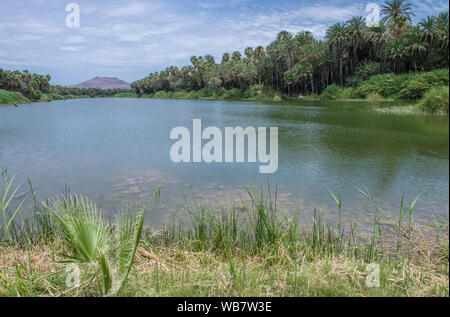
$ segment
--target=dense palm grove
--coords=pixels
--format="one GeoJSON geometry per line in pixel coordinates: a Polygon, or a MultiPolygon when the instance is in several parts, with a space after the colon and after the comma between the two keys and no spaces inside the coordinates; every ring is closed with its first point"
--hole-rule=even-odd
{"type": "Polygon", "coordinates": [[[143,79],[132,83],[131,87],[139,94],[151,94],[162,91],[171,92],[207,90],[212,93],[222,93],[226,90],[235,89],[245,90],[254,85],[262,86],[289,95],[319,94],[332,83],[341,86],[355,86],[359,82],[377,74],[392,73],[396,74],[445,68],[449,67],[449,16],[447,11],[436,16],[429,16],[416,25],[412,25],[411,18],[414,14],[411,6],[406,0],[392,0],[384,3],[381,10],[382,19],[379,25],[367,26],[364,17],[355,17],[343,23],[337,23],[329,27],[324,40],[316,40],[309,31],[302,31],[295,35],[285,31],[280,32],[275,40],[265,48],[261,46],[245,49],[244,55],[237,51],[224,54],[219,65],[211,54],[204,57],[192,56],[191,61],[192,65],[180,68],[172,66],[161,72],[152,73],[143,79]]]}
{"type": "Polygon", "coordinates": [[[41,75],[32,73],[27,70],[21,71],[7,71],[0,68],[0,89],[20,93],[32,101],[46,101],[71,98],[76,98],[82,96],[91,97],[104,96],[112,96],[118,93],[124,92],[127,90],[119,89],[110,89],[106,90],[94,88],[80,88],[59,86],[52,86],[50,83],[51,79],[51,75],[41,75]]]}

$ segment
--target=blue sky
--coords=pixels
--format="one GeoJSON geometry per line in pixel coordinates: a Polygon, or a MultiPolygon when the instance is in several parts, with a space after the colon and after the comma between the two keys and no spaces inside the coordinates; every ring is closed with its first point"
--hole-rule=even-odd
{"type": "MultiPolygon", "coordinates": [[[[371,2],[380,4],[384,1],[345,0],[326,1],[316,0],[275,1],[259,0],[198,0],[157,0],[151,1],[137,0],[0,0],[0,69],[27,69],[33,72],[53,75],[52,83],[65,85],[78,83],[96,76],[118,77],[130,82],[171,65],[183,66],[189,64],[189,56],[211,54],[220,60],[223,51],[244,50],[246,46],[268,45],[280,30],[287,30],[295,33],[302,30],[309,30],[319,39],[330,24],[357,15],[366,16],[365,7],[371,2]],[[79,28],[68,28],[65,23],[67,13],[64,8],[71,2],[77,3],[81,10],[79,28]]],[[[412,21],[416,22],[426,16],[448,10],[449,0],[411,0],[416,16],[412,21]]]]}

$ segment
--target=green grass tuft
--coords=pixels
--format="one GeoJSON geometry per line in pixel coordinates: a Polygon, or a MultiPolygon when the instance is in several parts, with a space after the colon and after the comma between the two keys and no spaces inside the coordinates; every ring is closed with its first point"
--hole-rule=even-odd
{"type": "Polygon", "coordinates": [[[437,86],[439,87],[434,87],[429,90],[418,104],[417,107],[421,110],[428,113],[449,114],[449,86],[437,86]]]}

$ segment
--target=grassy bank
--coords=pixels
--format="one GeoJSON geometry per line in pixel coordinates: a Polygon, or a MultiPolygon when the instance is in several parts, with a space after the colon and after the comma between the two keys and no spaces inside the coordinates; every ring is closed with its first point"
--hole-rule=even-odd
{"type": "MultiPolygon", "coordinates": [[[[341,87],[336,85],[332,85],[326,88],[322,94],[317,98],[332,100],[354,100],[356,99],[372,101],[405,100],[411,101],[415,106],[416,112],[448,114],[449,108],[448,104],[449,80],[449,69],[443,69],[422,73],[414,73],[397,75],[391,74],[375,75],[364,81],[353,83],[353,85],[348,87],[341,87]]],[[[405,108],[405,111],[410,112],[411,109],[405,108]]]]}
{"type": "Polygon", "coordinates": [[[117,94],[113,97],[120,98],[144,98],[167,99],[192,99],[213,100],[260,101],[281,101],[287,99],[287,97],[277,92],[272,88],[261,85],[254,85],[246,89],[239,89],[235,88],[229,90],[222,88],[215,91],[210,89],[205,88],[197,91],[195,90],[189,91],[182,90],[174,92],[170,91],[159,91],[153,94],[147,94],[125,93],[117,94]]]}
{"type": "Polygon", "coordinates": [[[25,97],[21,94],[17,92],[13,92],[0,89],[0,104],[12,104],[29,103],[30,101],[29,99],[25,97]]]}
{"type": "MultiPolygon", "coordinates": [[[[354,101],[382,102],[387,101],[410,102],[405,107],[397,104],[390,108],[381,108],[379,112],[385,112],[403,114],[419,114],[423,113],[430,114],[448,114],[449,69],[440,69],[429,72],[402,74],[396,75],[391,73],[369,77],[367,80],[349,80],[346,86],[330,85],[319,95],[312,94],[304,96],[300,95],[292,96],[286,95],[269,86],[259,85],[252,85],[245,89],[228,89],[222,88],[213,90],[208,88],[188,91],[184,90],[175,91],[166,91],[162,90],[152,94],[139,94],[132,92],[120,91],[116,94],[114,90],[103,91],[96,89],[78,89],[74,88],[54,87],[52,92],[38,94],[38,98],[32,101],[48,101],[72,99],[100,97],[129,98],[183,99],[220,100],[277,102],[288,100],[304,100],[308,101],[323,100],[354,101]]],[[[18,92],[0,90],[0,104],[7,104],[29,102],[31,101],[18,92]]]]}
{"type": "MultiPolygon", "coordinates": [[[[402,197],[397,219],[385,219],[376,204],[374,208],[372,234],[361,238],[354,223],[345,224],[340,221],[342,202],[339,195],[334,195],[338,224],[327,223],[320,212],[314,212],[312,227],[308,228],[299,223],[296,216],[277,211],[276,194],[271,194],[270,190],[256,189],[250,186],[247,190],[247,197],[238,205],[225,203],[220,210],[211,210],[198,201],[186,201],[186,211],[190,217],[190,223],[173,222],[157,230],[143,229],[144,209],[140,206],[124,211],[117,219],[103,220],[101,211],[91,201],[67,193],[64,199],[35,203],[33,218],[19,221],[20,210],[3,213],[3,226],[0,231],[0,296],[289,296],[449,296],[448,261],[448,223],[435,224],[432,234],[424,234],[423,227],[413,222],[413,209],[416,199],[407,206],[402,197]],[[379,285],[366,283],[370,276],[379,267],[379,285]],[[77,283],[72,283],[74,271],[79,273],[77,283]]],[[[9,198],[15,195],[7,180],[0,193],[4,199],[0,210],[7,211],[9,198]]],[[[369,193],[361,192],[367,199],[371,200],[369,193]]],[[[159,200],[159,188],[154,197],[159,200]]]]}
{"type": "MultiPolygon", "coordinates": [[[[19,92],[8,91],[0,89],[0,104],[17,104],[30,103],[31,101],[26,97],[19,92]]],[[[64,96],[54,93],[42,93],[39,100],[33,100],[33,102],[49,102],[59,100],[81,99],[88,98],[93,98],[89,96],[66,95],[64,96]]]]}

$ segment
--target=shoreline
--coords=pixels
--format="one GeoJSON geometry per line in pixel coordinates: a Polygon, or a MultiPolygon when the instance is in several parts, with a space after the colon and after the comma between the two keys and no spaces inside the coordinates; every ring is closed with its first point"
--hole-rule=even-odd
{"type": "MultiPolygon", "coordinates": [[[[130,273],[126,282],[113,296],[197,296],[201,297],[212,296],[260,296],[373,296],[380,297],[428,296],[449,297],[448,236],[448,221],[441,227],[435,227],[437,235],[427,239],[422,233],[423,227],[413,222],[411,215],[387,222],[376,220],[375,225],[380,227],[365,239],[361,239],[350,223],[326,224],[318,213],[311,231],[305,231],[295,218],[280,221],[267,196],[260,196],[250,188],[247,193],[252,197],[250,204],[246,206],[247,216],[238,213],[236,209],[206,210],[199,206],[185,206],[193,221],[190,225],[174,222],[158,230],[144,229],[140,235],[130,273]],[[368,284],[370,265],[379,269],[378,287],[368,284]]],[[[25,231],[25,240],[0,241],[0,296],[102,296],[93,282],[83,281],[78,287],[68,288],[65,284],[68,267],[60,262],[66,260],[65,255],[79,256],[74,248],[55,228],[52,208],[60,208],[57,201],[50,201],[48,208],[37,203],[33,212],[42,225],[25,231]]],[[[77,262],[82,272],[89,274],[88,269],[97,266],[97,257],[87,262],[77,262]]],[[[93,203],[87,201],[82,205],[81,218],[85,207],[93,203]]],[[[112,225],[100,220],[101,225],[112,229],[112,225]]],[[[71,197],[66,204],[62,208],[71,208],[71,197]]],[[[157,190],[154,197],[159,200],[157,190]]],[[[136,208],[132,213],[139,213],[136,208]]]]}
{"type": "MultiPolygon", "coordinates": [[[[67,87],[55,86],[44,93],[39,94],[39,100],[32,100],[39,102],[73,99],[90,98],[135,98],[213,100],[271,102],[278,103],[299,102],[313,102],[322,103],[326,102],[349,103],[387,103],[389,107],[377,107],[374,112],[382,113],[405,114],[428,114],[449,115],[448,67],[427,72],[418,72],[407,74],[397,74],[387,73],[370,77],[365,80],[361,80],[354,86],[339,86],[335,84],[328,85],[319,95],[313,93],[304,95],[297,93],[290,94],[261,84],[253,84],[239,88],[227,88],[222,87],[214,89],[206,88],[187,90],[157,90],[150,86],[138,85],[139,81],[132,84],[130,90],[102,90],[94,88],[80,91],[66,91],[67,87]],[[394,89],[392,85],[393,81],[397,84],[394,89]],[[393,108],[388,111],[383,108],[393,108]]],[[[18,92],[0,90],[0,104],[24,103],[31,101],[18,92]]]]}
{"type": "Polygon", "coordinates": [[[16,104],[23,104],[49,102],[65,100],[94,99],[101,98],[124,99],[164,99],[191,100],[219,101],[242,102],[265,102],[274,103],[282,105],[283,102],[300,103],[304,102],[333,103],[359,103],[375,104],[380,103],[397,103],[397,105],[388,105],[385,107],[381,107],[370,109],[370,111],[387,114],[402,114],[431,115],[448,116],[448,114],[438,113],[427,113],[416,108],[417,102],[404,105],[398,105],[398,103],[406,103],[411,101],[403,100],[379,100],[357,99],[328,100],[320,99],[311,99],[307,97],[298,99],[289,98],[278,100],[269,99],[247,98],[235,99],[206,97],[194,98],[190,98],[186,97],[182,98],[176,97],[155,97],[151,95],[146,95],[140,96],[136,94],[131,94],[124,96],[121,93],[117,96],[104,96],[71,98],[50,100],[28,101],[19,98],[8,103],[0,103],[0,106],[4,106],[16,104]]]}

